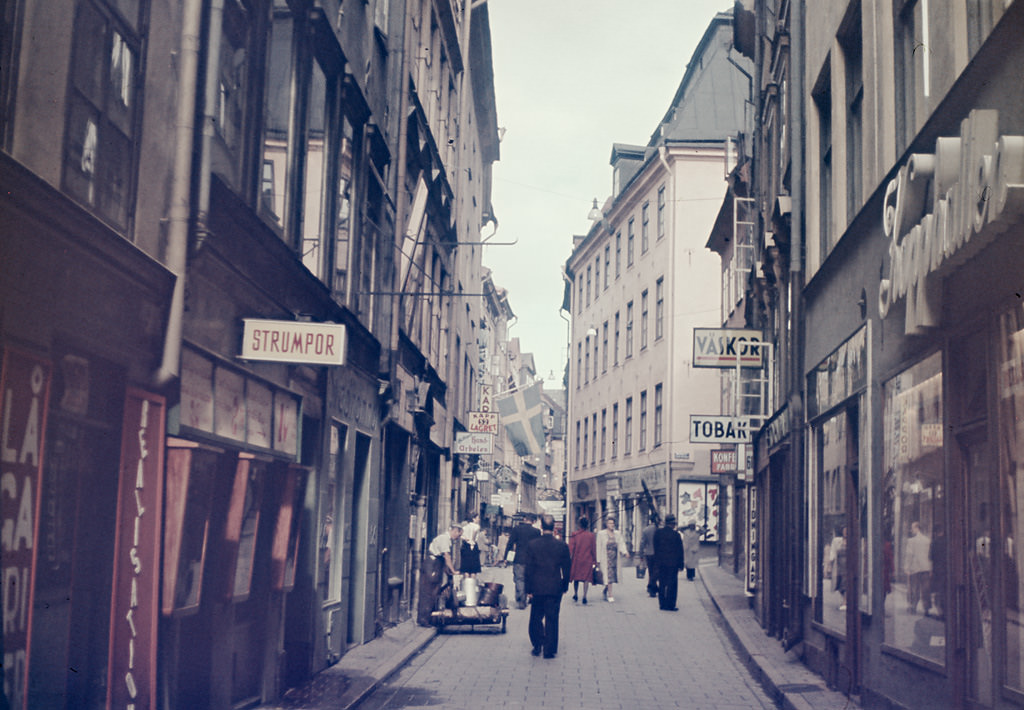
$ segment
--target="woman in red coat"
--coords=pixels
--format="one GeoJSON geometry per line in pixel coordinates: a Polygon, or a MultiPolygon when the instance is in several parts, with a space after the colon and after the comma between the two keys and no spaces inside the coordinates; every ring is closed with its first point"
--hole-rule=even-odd
{"type": "Polygon", "coordinates": [[[573,584],[573,602],[578,601],[579,582],[583,582],[583,596],[582,603],[587,604],[587,591],[593,579],[593,568],[596,562],[596,538],[594,533],[589,530],[589,520],[584,516],[578,520],[578,529],[570,537],[568,542],[570,551],[571,559],[570,579],[573,584]]]}

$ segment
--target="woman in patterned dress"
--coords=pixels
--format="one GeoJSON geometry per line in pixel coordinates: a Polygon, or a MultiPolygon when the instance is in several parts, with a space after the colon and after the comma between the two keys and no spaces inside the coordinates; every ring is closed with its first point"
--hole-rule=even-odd
{"type": "Polygon", "coordinates": [[[626,543],[621,532],[616,529],[616,519],[609,515],[605,520],[605,527],[597,533],[596,547],[597,559],[603,573],[605,586],[603,591],[604,597],[608,602],[615,602],[612,593],[612,585],[618,582],[618,559],[627,555],[626,543]]]}

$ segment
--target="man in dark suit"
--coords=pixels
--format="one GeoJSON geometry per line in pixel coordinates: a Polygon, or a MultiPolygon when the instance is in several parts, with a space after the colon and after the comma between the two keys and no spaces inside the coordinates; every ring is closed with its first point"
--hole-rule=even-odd
{"type": "Polygon", "coordinates": [[[508,541],[505,557],[506,561],[511,553],[513,557],[513,577],[515,589],[515,595],[517,608],[526,609],[526,595],[524,578],[525,570],[525,564],[521,558],[526,548],[531,541],[539,537],[541,533],[534,525],[537,516],[531,513],[525,513],[523,521],[513,528],[508,541]]]}
{"type": "Polygon", "coordinates": [[[542,653],[545,659],[554,658],[557,652],[560,603],[569,586],[571,562],[568,544],[554,537],[554,517],[545,513],[541,518],[541,535],[529,543],[521,553],[517,553],[516,562],[520,562],[520,555],[524,557],[526,593],[531,597],[531,608],[528,631],[534,657],[542,653]]]}
{"type": "Polygon", "coordinates": [[[654,562],[658,579],[658,595],[660,610],[677,611],[678,571],[684,567],[684,555],[682,539],[676,528],[676,517],[668,514],[665,518],[664,526],[655,531],[653,544],[654,550],[654,562]]]}

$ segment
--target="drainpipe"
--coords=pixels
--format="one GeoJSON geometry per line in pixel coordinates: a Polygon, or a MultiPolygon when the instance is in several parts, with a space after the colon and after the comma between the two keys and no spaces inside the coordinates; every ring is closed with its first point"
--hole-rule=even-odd
{"type": "Polygon", "coordinates": [[[179,375],[185,294],[185,278],[189,231],[191,175],[199,57],[202,0],[186,0],[183,7],[181,48],[179,59],[178,109],[175,124],[175,146],[168,223],[168,243],[165,256],[165,266],[176,276],[165,335],[162,361],[153,376],[153,385],[160,389],[179,375]]]}
{"type": "Polygon", "coordinates": [[[215,108],[219,102],[220,49],[222,38],[224,0],[211,0],[207,48],[207,60],[200,155],[199,186],[197,198],[197,239],[200,243],[206,236],[210,200],[211,166],[212,157],[210,148],[215,132],[216,121],[215,108]]]}
{"type": "MultiPolygon", "coordinates": [[[[669,432],[665,466],[665,514],[677,514],[673,501],[671,465],[674,441],[674,417],[675,407],[671,405],[674,398],[674,368],[670,362],[666,372],[667,389],[666,397],[668,402],[665,431],[669,432]]],[[[668,177],[669,209],[669,234],[673,235],[676,228],[676,207],[674,174],[667,159],[667,147],[662,143],[658,149],[659,159],[668,177]]],[[[672,274],[669,285],[668,302],[670,309],[674,308],[676,288],[676,238],[669,238],[670,253],[668,273],[672,274]]],[[[675,343],[675,328],[670,325],[669,330],[673,343],[675,343]]],[[[674,313],[670,313],[666,319],[671,325],[674,321],[674,313]]]]}

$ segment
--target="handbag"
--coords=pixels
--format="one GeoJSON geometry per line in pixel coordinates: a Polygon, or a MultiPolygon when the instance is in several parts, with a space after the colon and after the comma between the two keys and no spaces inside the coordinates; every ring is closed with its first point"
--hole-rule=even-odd
{"type": "Polygon", "coordinates": [[[636,567],[636,576],[638,579],[642,579],[645,577],[646,569],[646,565],[642,558],[636,567]]]}
{"type": "Polygon", "coordinates": [[[604,585],[604,580],[603,573],[600,567],[600,565],[595,563],[593,567],[593,585],[604,585]]]}

